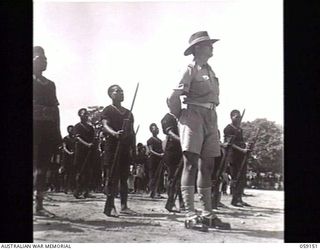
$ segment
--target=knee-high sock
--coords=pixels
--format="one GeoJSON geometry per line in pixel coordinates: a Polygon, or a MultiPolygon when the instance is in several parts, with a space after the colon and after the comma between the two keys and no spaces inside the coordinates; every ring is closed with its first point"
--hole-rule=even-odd
{"type": "Polygon", "coordinates": [[[203,216],[208,216],[213,214],[212,210],[212,206],[211,193],[212,192],[211,187],[205,188],[200,188],[199,186],[198,191],[200,200],[202,207],[203,212],[202,213],[203,216]]]}
{"type": "Polygon", "coordinates": [[[195,187],[193,186],[181,186],[181,190],[182,196],[184,201],[185,209],[187,213],[187,214],[185,215],[190,216],[195,214],[194,203],[194,191],[195,187]]]}

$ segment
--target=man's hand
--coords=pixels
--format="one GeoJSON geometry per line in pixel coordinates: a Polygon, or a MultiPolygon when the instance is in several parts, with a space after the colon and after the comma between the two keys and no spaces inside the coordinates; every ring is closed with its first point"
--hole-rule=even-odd
{"type": "Polygon", "coordinates": [[[231,145],[230,143],[226,142],[222,143],[220,143],[220,146],[224,148],[225,148],[231,145]]]}
{"type": "Polygon", "coordinates": [[[246,148],[241,151],[245,154],[252,151],[253,150],[248,149],[250,148],[246,148]]]}
{"type": "Polygon", "coordinates": [[[113,136],[117,138],[118,139],[124,134],[124,130],[120,130],[118,131],[114,133],[113,132],[113,136]]]}

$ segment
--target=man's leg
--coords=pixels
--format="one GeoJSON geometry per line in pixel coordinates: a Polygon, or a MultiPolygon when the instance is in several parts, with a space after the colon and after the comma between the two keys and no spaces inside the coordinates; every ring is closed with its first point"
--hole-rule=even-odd
{"type": "Polygon", "coordinates": [[[125,166],[121,166],[120,175],[120,195],[121,211],[122,211],[128,208],[127,204],[128,194],[128,181],[130,165],[129,164],[125,164],[125,166]]]}
{"type": "Polygon", "coordinates": [[[50,147],[44,147],[44,145],[35,145],[33,149],[37,151],[35,154],[37,157],[36,161],[35,159],[36,165],[36,169],[34,178],[35,196],[35,209],[37,214],[41,214],[45,215],[44,212],[45,211],[43,206],[44,192],[46,189],[46,174],[49,167],[50,161],[50,159],[52,151],[50,147]]]}
{"type": "Polygon", "coordinates": [[[243,201],[242,198],[244,191],[244,190],[246,186],[246,180],[247,166],[244,166],[243,172],[242,173],[240,177],[239,188],[239,200],[243,207],[244,206],[251,206],[251,205],[243,201]]]}
{"type": "Polygon", "coordinates": [[[165,206],[166,209],[170,212],[171,212],[175,204],[174,198],[176,191],[176,187],[174,179],[174,175],[176,171],[177,167],[178,166],[169,163],[168,165],[167,163],[168,169],[168,184],[167,193],[168,197],[167,202],[165,206]]]}
{"type": "Polygon", "coordinates": [[[203,208],[203,216],[208,216],[212,214],[212,203],[211,198],[212,186],[211,188],[212,183],[211,179],[212,173],[214,166],[214,157],[206,157],[208,158],[203,158],[200,160],[200,164],[198,172],[198,177],[197,181],[198,191],[203,208]]]}
{"type": "Polygon", "coordinates": [[[233,206],[242,207],[242,205],[240,201],[240,194],[241,190],[239,188],[239,180],[237,179],[239,168],[239,164],[238,164],[234,162],[231,166],[231,175],[232,181],[231,179],[230,187],[232,191],[232,198],[231,203],[233,206]]]}
{"type": "Polygon", "coordinates": [[[187,217],[192,217],[196,215],[194,205],[194,197],[195,183],[196,173],[198,166],[199,155],[189,152],[184,152],[183,157],[183,165],[184,163],[181,179],[181,191],[183,198],[185,206],[186,214],[187,217]]]}
{"type": "Polygon", "coordinates": [[[109,176],[107,183],[107,185],[105,189],[105,193],[107,197],[106,200],[104,210],[104,214],[107,214],[105,215],[113,217],[117,217],[119,216],[115,207],[115,205],[114,201],[116,189],[116,185],[118,185],[119,179],[118,174],[115,168],[112,176],[109,176]]]}
{"type": "Polygon", "coordinates": [[[203,223],[210,227],[222,229],[229,229],[231,228],[229,223],[224,223],[213,213],[212,208],[212,198],[211,193],[212,195],[211,179],[212,173],[214,166],[214,157],[204,157],[201,159],[200,168],[199,166],[197,185],[200,198],[200,201],[202,205],[202,213],[203,223]]]}

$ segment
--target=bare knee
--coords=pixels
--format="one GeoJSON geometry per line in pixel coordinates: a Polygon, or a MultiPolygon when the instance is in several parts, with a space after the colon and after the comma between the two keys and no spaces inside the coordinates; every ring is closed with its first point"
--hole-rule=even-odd
{"type": "Polygon", "coordinates": [[[183,153],[184,163],[184,170],[187,171],[195,171],[198,167],[199,155],[198,155],[194,153],[189,152],[185,152],[183,153]]]}

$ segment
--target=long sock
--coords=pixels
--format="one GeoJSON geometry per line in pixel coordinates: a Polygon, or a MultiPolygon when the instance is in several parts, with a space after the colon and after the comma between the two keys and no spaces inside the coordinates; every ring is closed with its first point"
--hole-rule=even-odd
{"type": "Polygon", "coordinates": [[[200,200],[202,207],[202,216],[210,216],[214,215],[212,211],[212,207],[211,194],[211,187],[206,188],[202,188],[198,187],[198,191],[200,200]]]}
{"type": "Polygon", "coordinates": [[[194,186],[181,186],[181,191],[184,202],[186,212],[186,216],[189,217],[193,215],[195,215],[194,202],[194,186]]]}

